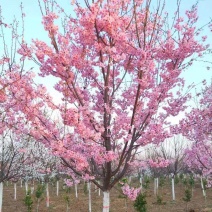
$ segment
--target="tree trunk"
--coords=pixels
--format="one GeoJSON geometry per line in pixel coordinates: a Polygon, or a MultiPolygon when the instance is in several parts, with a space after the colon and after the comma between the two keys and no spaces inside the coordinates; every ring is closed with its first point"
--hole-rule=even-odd
{"type": "Polygon", "coordinates": [[[154,195],[157,196],[158,194],[158,178],[154,178],[154,195]]]}
{"type": "Polygon", "coordinates": [[[48,183],[46,183],[46,207],[49,207],[49,190],[48,183]]]}
{"type": "Polygon", "coordinates": [[[103,194],[103,212],[109,212],[110,206],[110,192],[108,191],[104,191],[103,194]]]}
{"type": "Polygon", "coordinates": [[[206,193],[204,188],[202,176],[201,177],[201,185],[204,198],[205,196],[206,198],[206,193]]]}
{"type": "Polygon", "coordinates": [[[28,192],[28,182],[26,180],[25,185],[25,186],[26,196],[28,192]]]}
{"type": "MultiPolygon", "coordinates": [[[[100,187],[98,190],[99,197],[101,193],[100,187]]],[[[98,182],[99,184],[101,183],[99,182],[98,182]]]]}
{"type": "Polygon", "coordinates": [[[36,212],[39,212],[40,199],[37,199],[37,201],[36,212]]]}
{"type": "Polygon", "coordinates": [[[174,182],[174,178],[172,178],[172,200],[175,201],[175,191],[174,182]]]}
{"type": "Polygon", "coordinates": [[[17,187],[15,182],[14,184],[14,200],[17,200],[17,194],[16,196],[17,192],[17,187]]]}
{"type": "Polygon", "coordinates": [[[141,192],[142,192],[143,188],[142,181],[142,177],[140,177],[140,180],[139,178],[141,192]]]}
{"type": "Polygon", "coordinates": [[[1,182],[0,185],[0,212],[2,212],[2,208],[3,194],[3,182],[1,182]]]}
{"type": "Polygon", "coordinates": [[[77,184],[75,184],[75,195],[77,199],[78,197],[78,193],[77,184]]]}
{"type": "Polygon", "coordinates": [[[34,180],[33,180],[31,188],[31,194],[35,193],[34,192],[34,180]]]}
{"type": "Polygon", "coordinates": [[[58,197],[59,193],[59,181],[57,181],[56,185],[56,189],[57,193],[56,193],[58,197]]]}
{"type": "Polygon", "coordinates": [[[89,212],[91,212],[91,183],[89,181],[87,185],[88,186],[88,190],[89,200],[89,212]]]}

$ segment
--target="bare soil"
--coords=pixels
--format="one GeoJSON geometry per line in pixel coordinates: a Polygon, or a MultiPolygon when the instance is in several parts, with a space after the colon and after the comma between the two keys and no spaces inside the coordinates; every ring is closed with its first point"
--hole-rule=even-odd
{"type": "MultiPolygon", "coordinates": [[[[45,192],[43,199],[40,204],[39,212],[67,212],[67,206],[65,196],[70,197],[70,206],[68,212],[88,212],[88,194],[84,193],[84,187],[83,183],[78,186],[78,198],[75,197],[75,191],[73,186],[69,194],[62,186],[62,182],[60,182],[59,196],[56,196],[56,185],[49,185],[50,193],[50,206],[48,209],[46,206],[46,201],[45,192]]],[[[176,194],[176,201],[172,201],[171,190],[171,184],[168,179],[166,183],[163,187],[159,187],[159,196],[162,197],[162,205],[158,205],[156,196],[154,194],[153,182],[150,183],[150,187],[146,190],[147,196],[147,212],[181,212],[186,211],[186,204],[183,200],[185,188],[183,184],[180,183],[175,186],[176,194]]],[[[13,184],[9,183],[9,186],[5,182],[4,186],[3,207],[2,212],[27,212],[27,208],[24,204],[23,200],[25,196],[25,186],[21,187],[19,182],[17,185],[17,200],[14,200],[14,188],[13,184]]],[[[200,186],[199,182],[195,182],[195,187],[193,191],[193,196],[191,200],[188,204],[188,212],[212,212],[212,189],[207,189],[207,198],[205,199],[202,194],[201,186],[200,186]]],[[[133,206],[133,202],[126,198],[119,192],[120,188],[117,187],[112,190],[110,195],[111,207],[110,212],[136,212],[133,206]]],[[[102,191],[100,196],[98,195],[98,191],[92,184],[92,211],[97,212],[102,212],[102,191]]],[[[33,201],[33,207],[32,212],[36,212],[36,201],[35,194],[32,195],[33,201]]]]}

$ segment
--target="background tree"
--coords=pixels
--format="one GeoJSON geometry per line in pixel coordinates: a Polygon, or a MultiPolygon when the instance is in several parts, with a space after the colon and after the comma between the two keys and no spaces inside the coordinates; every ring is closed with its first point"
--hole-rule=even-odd
{"type": "MultiPolygon", "coordinates": [[[[20,151],[22,147],[15,136],[11,131],[12,130],[5,130],[3,134],[1,135],[0,136],[0,212],[2,208],[3,190],[3,183],[9,181],[15,182],[15,184],[22,176],[24,167],[23,163],[25,162],[24,159],[24,153],[20,151]]],[[[14,198],[15,200],[16,198],[16,184],[15,185],[14,198]]]]}
{"type": "Polygon", "coordinates": [[[199,171],[202,175],[206,177],[208,181],[208,185],[211,185],[212,175],[212,145],[211,141],[212,135],[212,121],[211,123],[212,117],[212,84],[208,85],[210,86],[206,86],[202,93],[198,93],[199,98],[195,98],[197,104],[197,108],[192,109],[190,113],[187,113],[186,119],[182,120],[181,125],[185,127],[183,127],[183,134],[189,139],[193,142],[192,147],[187,149],[186,152],[187,157],[185,158],[186,162],[192,171],[199,171]]]}
{"type": "Polygon", "coordinates": [[[191,142],[184,137],[180,135],[177,135],[173,137],[168,139],[162,143],[158,145],[152,145],[148,147],[146,152],[147,154],[147,158],[149,158],[155,160],[159,158],[169,161],[169,165],[166,167],[161,169],[152,167],[151,166],[152,172],[159,176],[165,175],[169,175],[173,174],[175,176],[180,173],[182,173],[186,172],[187,166],[186,162],[185,161],[186,154],[185,150],[191,145],[191,142]]]}

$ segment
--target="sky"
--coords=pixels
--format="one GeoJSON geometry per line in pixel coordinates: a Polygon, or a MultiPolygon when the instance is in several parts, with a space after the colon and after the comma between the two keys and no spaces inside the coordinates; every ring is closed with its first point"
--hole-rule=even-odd
{"type": "MultiPolygon", "coordinates": [[[[41,15],[37,0],[0,0],[0,4],[2,8],[2,14],[5,19],[5,22],[11,22],[15,17],[19,20],[21,16],[20,6],[21,2],[23,3],[24,11],[26,15],[25,20],[25,35],[24,39],[29,42],[30,42],[32,38],[37,38],[43,40],[48,40],[47,33],[43,29],[41,22],[41,15]]],[[[198,62],[183,74],[186,80],[187,85],[193,82],[198,83],[205,79],[210,83],[212,76],[212,69],[207,71],[206,67],[210,65],[208,64],[198,62]]],[[[199,6],[198,11],[199,17],[198,26],[201,26],[208,22],[212,17],[211,12],[212,4],[212,0],[199,0],[199,6]]],[[[180,12],[184,12],[185,10],[190,8],[192,4],[196,3],[196,0],[181,0],[180,12]]],[[[172,14],[174,13],[176,4],[176,0],[168,0],[166,6],[166,10],[172,14]]],[[[67,13],[71,10],[70,0],[59,0],[60,3],[67,13]]],[[[46,86],[50,88],[56,82],[53,79],[46,81],[46,79],[39,79],[39,82],[42,83],[47,84],[46,86]]],[[[212,45],[212,33],[209,37],[207,42],[212,45]]],[[[205,60],[212,61],[212,57],[206,57],[205,60]]],[[[205,30],[205,34],[209,35],[209,31],[205,30]]],[[[157,0],[153,0],[153,2],[157,2],[157,0]]],[[[10,42],[9,37],[7,42],[10,42]]],[[[50,92],[54,90],[50,90],[50,92]]],[[[0,53],[1,55],[1,48],[0,53]]]]}

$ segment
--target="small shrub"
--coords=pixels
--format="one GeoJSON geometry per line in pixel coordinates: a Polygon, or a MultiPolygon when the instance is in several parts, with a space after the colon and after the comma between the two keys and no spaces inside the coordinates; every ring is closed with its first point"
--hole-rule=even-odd
{"type": "Polygon", "coordinates": [[[83,187],[83,190],[84,194],[88,194],[88,192],[87,183],[85,183],[83,187]]]}
{"type": "Polygon", "coordinates": [[[36,211],[38,212],[39,210],[40,201],[43,199],[42,196],[44,193],[45,189],[45,185],[39,184],[38,183],[37,188],[35,194],[36,200],[37,198],[37,202],[36,211]]]}
{"type": "Polygon", "coordinates": [[[165,185],[165,181],[166,181],[165,177],[160,177],[159,182],[159,186],[162,187],[165,185]]]}
{"type": "Polygon", "coordinates": [[[157,199],[156,204],[161,205],[165,205],[166,203],[167,202],[163,202],[163,198],[161,196],[157,195],[157,199]]]}
{"type": "Polygon", "coordinates": [[[146,204],[147,206],[146,195],[141,193],[137,196],[137,197],[134,203],[134,209],[135,207],[136,211],[141,212],[146,212],[147,210],[146,204]]]}
{"type": "Polygon", "coordinates": [[[31,191],[29,190],[26,195],[24,199],[24,203],[27,207],[27,212],[31,212],[32,210],[32,206],[33,202],[31,194],[31,191]]]}
{"type": "Polygon", "coordinates": [[[194,182],[194,177],[191,175],[188,181],[188,183],[190,187],[194,187],[195,181],[194,182]]]}
{"type": "Polygon", "coordinates": [[[178,176],[176,175],[174,179],[174,183],[177,184],[181,181],[180,180],[178,176]]]}
{"type": "Polygon", "coordinates": [[[37,188],[35,194],[36,198],[39,199],[41,198],[43,193],[44,193],[45,189],[45,185],[39,184],[38,183],[37,188]]]}
{"type": "Polygon", "coordinates": [[[185,197],[184,195],[183,199],[185,202],[190,202],[192,197],[191,190],[189,189],[185,189],[185,194],[184,192],[185,197]]]}
{"type": "Polygon", "coordinates": [[[190,202],[192,197],[192,193],[190,189],[185,189],[185,197],[184,195],[183,199],[186,203],[186,211],[188,211],[188,202],[190,202]]]}
{"type": "Polygon", "coordinates": [[[70,205],[70,197],[67,193],[64,197],[64,199],[66,203],[66,209],[68,212],[70,205]]]}
{"type": "Polygon", "coordinates": [[[188,181],[185,177],[182,181],[183,184],[186,188],[188,184],[188,181]]]}
{"type": "Polygon", "coordinates": [[[143,183],[143,187],[144,189],[148,189],[149,187],[150,182],[150,178],[145,176],[144,179],[143,183]]]}
{"type": "Polygon", "coordinates": [[[207,180],[205,179],[203,179],[203,187],[205,191],[207,187],[207,180]]]}
{"type": "Polygon", "coordinates": [[[181,181],[182,182],[184,178],[184,177],[183,173],[180,173],[179,177],[181,181]]]}

